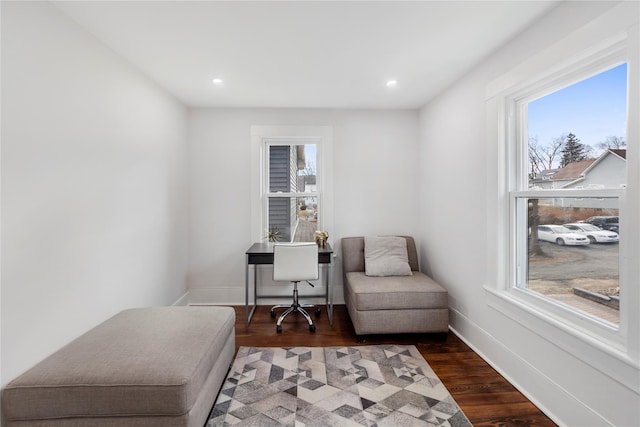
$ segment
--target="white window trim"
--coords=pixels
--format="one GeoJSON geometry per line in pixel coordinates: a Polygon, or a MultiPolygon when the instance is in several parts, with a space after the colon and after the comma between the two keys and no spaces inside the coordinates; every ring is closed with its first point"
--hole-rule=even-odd
{"type": "MultiPolygon", "coordinates": [[[[251,126],[251,235],[252,241],[259,242],[265,241],[267,219],[264,207],[264,203],[267,192],[266,163],[264,158],[266,151],[264,146],[278,144],[291,145],[316,144],[317,178],[318,215],[319,219],[318,228],[329,231],[329,242],[332,242],[331,236],[333,228],[333,183],[332,170],[333,148],[333,128],[329,126],[251,126]]],[[[303,197],[312,193],[299,193],[303,197]]],[[[287,193],[288,196],[294,195],[298,193],[287,193]]]]}
{"type": "MultiPolygon", "coordinates": [[[[624,286],[621,290],[621,316],[619,329],[613,328],[605,322],[599,323],[589,316],[573,311],[569,311],[563,306],[512,285],[515,276],[510,266],[516,265],[514,208],[510,196],[516,174],[515,159],[520,158],[513,150],[518,139],[516,121],[523,112],[516,109],[516,102],[541,91],[541,87],[552,92],[553,87],[561,88],[577,76],[584,77],[587,70],[603,71],[602,64],[610,64],[622,54],[628,65],[628,114],[629,120],[627,132],[627,191],[617,190],[621,207],[628,218],[640,218],[640,189],[638,185],[640,174],[640,126],[633,118],[638,117],[639,105],[637,93],[640,93],[638,41],[640,35],[633,5],[623,3],[606,16],[598,19],[520,65],[488,85],[486,98],[487,116],[487,151],[493,159],[489,158],[488,193],[488,235],[495,236],[495,241],[489,243],[487,254],[487,281],[485,287],[488,304],[496,310],[637,392],[640,386],[636,373],[639,367],[640,339],[640,318],[636,305],[640,298],[638,259],[622,259],[620,279],[624,286]],[[613,14],[618,22],[616,29],[609,24],[613,14]]],[[[621,258],[640,254],[640,226],[637,221],[628,221],[625,225],[625,239],[621,239],[621,258]]],[[[523,193],[543,198],[545,192],[537,191],[523,193]]],[[[602,195],[597,191],[580,191],[580,195],[602,195]]],[[[575,193],[567,190],[566,195],[575,193]]]]}

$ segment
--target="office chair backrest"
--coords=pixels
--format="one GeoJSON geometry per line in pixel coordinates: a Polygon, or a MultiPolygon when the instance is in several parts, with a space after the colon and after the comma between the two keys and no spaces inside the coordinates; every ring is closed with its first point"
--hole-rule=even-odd
{"type": "Polygon", "coordinates": [[[275,244],[274,247],[273,279],[277,281],[294,281],[315,280],[319,278],[318,267],[318,250],[317,245],[313,242],[299,243],[275,244]]]}

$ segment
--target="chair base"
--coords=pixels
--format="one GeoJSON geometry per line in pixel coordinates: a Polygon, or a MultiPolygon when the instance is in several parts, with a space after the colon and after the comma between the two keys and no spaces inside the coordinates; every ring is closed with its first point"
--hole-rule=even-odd
{"type": "Polygon", "coordinates": [[[293,299],[293,304],[289,305],[276,305],[271,308],[270,313],[271,317],[275,318],[276,314],[275,309],[286,309],[280,316],[277,321],[276,330],[278,333],[282,332],[282,322],[290,313],[300,313],[308,321],[310,332],[315,332],[316,328],[311,317],[305,308],[315,308],[315,314],[318,318],[321,313],[321,309],[312,304],[299,304],[298,297],[297,283],[294,282],[293,299]]]}

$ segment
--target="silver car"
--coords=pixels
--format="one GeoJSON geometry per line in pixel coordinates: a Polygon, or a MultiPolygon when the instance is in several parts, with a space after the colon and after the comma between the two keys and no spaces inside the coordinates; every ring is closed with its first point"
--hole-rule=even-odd
{"type": "Polygon", "coordinates": [[[564,224],[565,227],[573,232],[584,235],[589,239],[590,243],[619,243],[619,236],[616,232],[608,230],[604,230],[594,225],[587,223],[570,223],[568,224],[564,224]]]}
{"type": "Polygon", "coordinates": [[[559,245],[589,245],[590,241],[585,235],[576,233],[561,225],[541,225],[537,227],[538,231],[538,239],[544,241],[555,243],[559,245]]]}

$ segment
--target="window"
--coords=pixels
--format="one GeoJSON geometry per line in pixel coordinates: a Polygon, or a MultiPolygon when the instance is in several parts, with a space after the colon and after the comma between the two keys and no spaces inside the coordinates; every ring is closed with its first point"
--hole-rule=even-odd
{"type": "Polygon", "coordinates": [[[516,112],[516,166],[510,193],[515,236],[514,287],[530,292],[614,328],[620,325],[620,290],[624,284],[619,281],[619,239],[624,237],[625,211],[620,209],[626,186],[627,63],[615,63],[603,70],[601,61],[552,84],[553,90],[543,87],[514,100],[513,106],[516,112]],[[557,89],[553,87],[563,83],[564,87],[557,89]]]}
{"type": "Polygon", "coordinates": [[[332,128],[327,126],[253,126],[251,130],[252,134],[252,240],[257,241],[314,241],[314,231],[319,230],[331,230],[333,221],[333,209],[331,165],[332,141],[332,128]]]}
{"type": "Polygon", "coordinates": [[[318,230],[319,214],[319,195],[321,190],[318,186],[317,167],[317,145],[292,143],[286,145],[281,142],[267,142],[262,147],[266,151],[263,157],[266,163],[265,169],[266,173],[264,181],[267,188],[264,189],[264,215],[267,232],[268,240],[273,241],[290,241],[295,242],[314,241],[314,232],[318,230]]]}
{"type": "Polygon", "coordinates": [[[586,29],[558,42],[492,81],[486,88],[487,134],[487,160],[493,173],[487,175],[489,215],[487,249],[487,304],[511,320],[522,325],[571,354],[607,373],[623,384],[630,384],[626,374],[609,369],[610,363],[624,365],[640,352],[640,313],[635,302],[640,298],[640,267],[638,260],[640,233],[640,169],[638,151],[640,106],[639,37],[637,24],[624,11],[628,5],[624,4],[614,11],[621,25],[614,30],[606,19],[597,19],[586,29]],[[560,129],[551,127],[545,112],[567,124],[560,129]],[[576,121],[586,114],[592,114],[585,128],[580,128],[576,121]],[[619,83],[605,87],[605,100],[596,93],[611,79],[619,83]],[[546,149],[553,142],[559,143],[555,151],[546,149]],[[604,232],[596,236],[590,224],[604,232]],[[606,104],[615,100],[616,108],[606,104]],[[611,356],[605,364],[603,354],[611,356]],[[611,114],[618,118],[614,121],[608,119],[611,114]]]}

